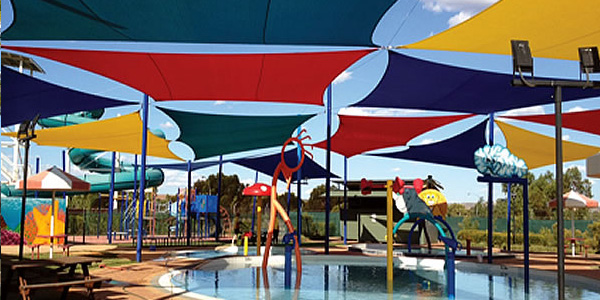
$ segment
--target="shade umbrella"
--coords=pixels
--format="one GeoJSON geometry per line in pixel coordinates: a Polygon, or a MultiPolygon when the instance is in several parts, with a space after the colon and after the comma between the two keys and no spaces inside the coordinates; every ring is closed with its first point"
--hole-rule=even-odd
{"type": "Polygon", "coordinates": [[[256,214],[257,218],[257,238],[256,242],[257,248],[257,255],[260,255],[261,240],[262,204],[262,200],[261,196],[270,196],[272,191],[271,186],[261,183],[256,183],[243,189],[243,195],[253,196],[258,197],[256,211],[253,211],[253,214],[256,214]]]}
{"type": "MultiPolygon", "coordinates": [[[[577,208],[597,208],[599,205],[598,201],[591,199],[586,196],[571,190],[563,195],[564,204],[564,208],[572,208],[573,210],[577,208]]],[[[557,199],[553,199],[555,200],[550,201],[548,205],[552,208],[557,208],[557,199]]],[[[575,238],[574,216],[571,221],[572,225],[572,237],[575,238]]],[[[572,243],[572,254],[575,255],[575,245],[576,244],[572,243]]]]}
{"type": "MultiPolygon", "coordinates": [[[[51,259],[53,255],[55,212],[55,192],[78,191],[90,191],[90,183],[89,183],[61,170],[55,166],[53,167],[28,178],[27,181],[27,189],[33,191],[51,191],[52,193],[50,229],[50,251],[49,255],[51,259]]],[[[18,181],[18,188],[23,190],[23,180],[18,181]]]]}

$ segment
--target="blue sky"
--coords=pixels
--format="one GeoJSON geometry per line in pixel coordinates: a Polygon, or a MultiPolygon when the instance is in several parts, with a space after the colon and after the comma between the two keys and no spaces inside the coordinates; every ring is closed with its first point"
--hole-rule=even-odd
{"type": "MultiPolygon", "coordinates": [[[[397,2],[381,21],[374,34],[374,43],[384,46],[402,45],[417,41],[440,32],[475,14],[496,1],[490,0],[410,0],[397,2]]],[[[397,160],[361,155],[349,159],[348,176],[349,180],[372,179],[381,179],[426,177],[430,173],[446,187],[444,192],[449,202],[472,202],[482,197],[487,198],[487,185],[476,183],[477,171],[426,163],[397,160]]],[[[288,115],[315,113],[319,114],[304,125],[315,142],[326,138],[325,108],[320,106],[220,101],[181,101],[183,102],[152,103],[150,113],[150,128],[161,128],[170,140],[176,139],[179,133],[176,125],[154,107],[158,106],[199,112],[227,114],[273,115],[277,114],[288,115]]],[[[372,109],[346,108],[351,104],[360,100],[371,91],[383,74],[387,59],[384,51],[377,51],[360,60],[338,77],[333,85],[333,105],[334,109],[333,132],[337,129],[338,122],[335,113],[348,114],[410,116],[421,116],[447,114],[414,110],[372,109]]],[[[250,45],[206,45],[138,43],[80,42],[11,42],[10,45],[45,46],[64,48],[137,51],[217,53],[292,52],[345,49],[342,47],[329,48],[250,45]]],[[[142,93],[111,80],[71,67],[40,58],[35,59],[46,71],[46,75],[35,75],[44,80],[90,93],[130,101],[135,105],[122,108],[108,109],[104,118],[108,118],[138,110],[142,93]]],[[[511,73],[512,62],[509,56],[456,53],[433,51],[402,50],[403,54],[454,65],[506,73],[511,73]]],[[[578,62],[535,59],[536,76],[547,76],[569,78],[578,78],[578,62]]],[[[480,121],[482,116],[451,124],[416,138],[408,143],[415,145],[442,140],[457,134],[480,121]]],[[[30,157],[40,156],[43,167],[61,164],[61,148],[33,145],[30,157]]],[[[158,192],[173,194],[178,188],[186,186],[186,174],[182,172],[165,170],[166,180],[158,192]]],[[[563,107],[564,112],[600,108],[600,101],[596,98],[565,103],[563,107]]],[[[564,129],[564,138],[572,141],[600,146],[600,137],[564,129]]],[[[255,171],[227,163],[224,167],[224,174],[237,174],[246,184],[254,181],[255,171]]],[[[9,0],[2,0],[2,28],[6,29],[12,20],[12,12],[9,0]]],[[[553,113],[553,106],[538,106],[509,112],[510,114],[553,113]]],[[[546,135],[553,136],[553,127],[517,122],[513,123],[546,135]]],[[[332,172],[343,176],[343,156],[332,153],[332,172]]],[[[229,155],[224,158],[244,157],[250,154],[269,154],[277,152],[277,147],[229,155]]],[[[188,147],[172,143],[172,151],[186,159],[193,155],[188,147]]],[[[193,172],[194,180],[217,172],[217,166],[193,172]]],[[[307,197],[314,186],[324,183],[324,180],[311,180],[302,190],[303,198],[307,197]]],[[[312,151],[318,163],[325,165],[325,151],[316,148],[312,151]]],[[[585,160],[565,164],[565,168],[578,167],[585,176],[585,160]]],[[[595,198],[600,194],[600,180],[592,179],[595,198]]],[[[554,169],[554,165],[533,170],[536,175],[554,169]]],[[[503,144],[504,140],[497,129],[495,135],[496,142],[503,144]]],[[[127,162],[133,161],[133,155],[122,154],[121,158],[127,162]]],[[[270,182],[270,176],[260,174],[259,181],[270,182]]],[[[149,164],[166,161],[161,159],[149,158],[149,164]]],[[[502,196],[498,184],[495,188],[495,197],[502,196]]],[[[84,172],[74,167],[71,172],[78,174],[84,172]]]]}

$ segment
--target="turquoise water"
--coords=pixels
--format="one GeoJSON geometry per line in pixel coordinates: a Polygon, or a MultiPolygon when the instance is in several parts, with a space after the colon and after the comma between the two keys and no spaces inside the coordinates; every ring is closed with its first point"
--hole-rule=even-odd
{"type": "MultiPolygon", "coordinates": [[[[303,265],[301,288],[294,294],[295,290],[284,290],[284,272],[282,268],[268,268],[267,272],[270,289],[264,289],[264,279],[260,268],[247,268],[215,271],[187,270],[173,277],[172,284],[190,291],[204,295],[226,299],[304,299],[308,300],[321,299],[366,300],[388,299],[386,287],[386,267],[338,265],[303,265]]],[[[523,292],[523,280],[517,277],[503,276],[492,276],[484,274],[457,271],[456,278],[457,282],[456,299],[525,299],[523,292]]],[[[415,271],[394,269],[393,299],[447,299],[445,284],[445,275],[443,271],[415,271]]],[[[529,299],[556,299],[557,289],[554,282],[531,280],[529,299]]],[[[600,299],[600,294],[588,290],[566,287],[566,299],[600,299]]],[[[295,272],[292,277],[292,287],[295,281],[295,272]]]]}

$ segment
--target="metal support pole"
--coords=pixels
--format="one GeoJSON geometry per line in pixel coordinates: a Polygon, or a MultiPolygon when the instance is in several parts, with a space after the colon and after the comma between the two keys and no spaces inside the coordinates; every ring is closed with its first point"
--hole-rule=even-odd
{"type": "Polygon", "coordinates": [[[387,195],[386,206],[386,241],[387,249],[386,247],[387,269],[387,292],[390,296],[393,292],[393,226],[394,228],[393,219],[393,203],[392,190],[393,184],[392,180],[388,180],[386,184],[387,195]]]}
{"type": "Polygon", "coordinates": [[[142,257],[142,245],[143,241],[142,237],[143,233],[143,218],[146,177],[146,158],[147,148],[148,114],[148,95],[144,94],[142,106],[142,120],[143,124],[142,129],[142,137],[141,170],[141,175],[138,204],[138,229],[136,251],[136,261],[141,263],[142,257]]]}
{"type": "Polygon", "coordinates": [[[110,189],[108,209],[107,229],[108,239],[108,244],[112,244],[112,235],[113,230],[112,229],[114,198],[114,192],[115,174],[116,154],[113,150],[112,155],[112,160],[110,180],[110,189]]]}
{"type": "Polygon", "coordinates": [[[557,239],[558,269],[558,300],[564,300],[565,296],[565,284],[564,261],[564,218],[563,211],[564,207],[563,192],[563,162],[562,139],[562,89],[560,85],[555,86],[555,124],[556,172],[556,178],[557,220],[557,239]]]}
{"type": "MultiPolygon", "coordinates": [[[[28,164],[28,160],[30,141],[26,140],[24,144],[25,155],[23,180],[23,191],[22,198],[20,226],[20,232],[19,255],[19,260],[23,259],[24,232],[25,226],[25,212],[26,208],[27,188],[28,164]]],[[[18,148],[18,144],[14,146],[18,148]]]]}
{"type": "Polygon", "coordinates": [[[347,204],[347,157],[344,157],[344,208],[343,216],[344,220],[344,232],[343,236],[344,244],[347,245],[347,214],[348,216],[347,209],[348,209],[347,204]]]}
{"type": "Polygon", "coordinates": [[[507,236],[507,250],[511,252],[511,199],[511,183],[508,183],[507,186],[507,236]]]}
{"type": "Polygon", "coordinates": [[[130,226],[132,230],[132,236],[134,231],[135,212],[135,208],[137,205],[137,199],[138,199],[137,195],[137,191],[138,171],[138,156],[136,153],[134,156],[134,179],[133,186],[132,203],[132,207],[134,210],[132,217],[130,221],[130,226]]]}
{"type": "Polygon", "coordinates": [[[332,85],[330,84],[327,89],[327,140],[326,163],[326,184],[325,219],[325,255],[329,254],[329,240],[330,234],[329,230],[330,208],[330,184],[331,178],[330,174],[331,168],[331,130],[332,108],[332,85]]]}
{"type": "Polygon", "coordinates": [[[102,196],[100,192],[98,194],[98,202],[97,219],[97,239],[99,239],[100,228],[101,214],[101,202],[102,196]]]}
{"type": "Polygon", "coordinates": [[[524,292],[527,300],[529,293],[529,263],[530,265],[529,256],[529,222],[528,199],[528,181],[525,177],[523,187],[523,226],[524,258],[524,292]]]}
{"type": "Polygon", "coordinates": [[[187,167],[188,174],[187,179],[187,193],[186,214],[187,219],[186,236],[186,245],[189,246],[191,245],[191,227],[192,229],[191,222],[191,203],[192,199],[191,194],[192,194],[191,187],[191,162],[192,161],[188,160],[187,167]]]}
{"type": "MultiPolygon", "coordinates": [[[[492,253],[493,249],[493,183],[489,181],[488,186],[488,222],[487,253],[487,262],[491,264],[493,259],[492,253]]],[[[490,146],[494,144],[494,114],[491,112],[489,120],[489,142],[490,146]]]]}
{"type": "MultiPolygon", "coordinates": [[[[37,175],[40,171],[40,158],[38,155],[36,158],[36,173],[37,175]]],[[[37,198],[38,198],[38,193],[37,189],[34,193],[34,197],[37,198]]]]}
{"type": "Polygon", "coordinates": [[[180,194],[180,190],[178,187],[176,197],[176,219],[175,232],[175,236],[178,237],[179,237],[179,220],[180,222],[179,216],[179,212],[180,198],[179,200],[180,194]]]}
{"type": "Polygon", "coordinates": [[[223,157],[224,156],[220,155],[219,162],[218,186],[217,203],[216,210],[217,208],[216,217],[215,240],[218,242],[219,240],[220,217],[220,203],[222,191],[221,187],[222,185],[222,173],[223,161],[223,157]]]}
{"type": "MultiPolygon", "coordinates": [[[[69,219],[68,202],[67,197],[65,192],[63,192],[63,199],[65,202],[65,215],[64,232],[65,236],[64,243],[66,246],[68,238],[69,219]]],[[[63,172],[67,172],[66,165],[67,167],[67,159],[66,152],[64,149],[62,152],[62,170],[63,172]]]]}
{"type": "Polygon", "coordinates": [[[117,203],[121,203],[120,207],[119,205],[118,205],[120,213],[119,231],[122,232],[124,231],[123,216],[124,207],[125,201],[124,202],[125,196],[125,195],[124,191],[121,191],[121,200],[117,203]]]}

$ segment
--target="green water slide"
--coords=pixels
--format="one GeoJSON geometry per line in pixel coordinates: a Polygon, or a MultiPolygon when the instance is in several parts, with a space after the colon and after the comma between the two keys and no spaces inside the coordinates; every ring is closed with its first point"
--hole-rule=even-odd
{"type": "MultiPolygon", "coordinates": [[[[87,181],[91,184],[90,192],[102,192],[106,193],[110,191],[110,175],[112,164],[112,160],[103,156],[111,157],[106,153],[108,152],[95,150],[74,148],[68,151],[69,157],[72,163],[76,165],[81,169],[90,171],[93,174],[86,174],[83,179],[87,181]]],[[[85,112],[53,117],[40,120],[38,124],[43,127],[58,127],[86,123],[94,121],[100,118],[103,114],[105,110],[96,110],[85,112]]],[[[137,178],[137,186],[139,187],[141,175],[141,171],[139,166],[135,177],[134,166],[131,164],[121,164],[115,171],[115,190],[124,190],[133,189],[134,185],[134,179],[137,178]]],[[[146,188],[160,186],[164,180],[164,174],[162,170],[157,168],[148,168],[146,171],[146,188]]],[[[2,194],[9,196],[20,196],[22,193],[13,186],[9,186],[2,184],[2,194]]],[[[164,139],[164,133],[159,130],[154,130],[151,132],[164,139]]],[[[41,193],[40,197],[51,196],[41,193]]]]}

